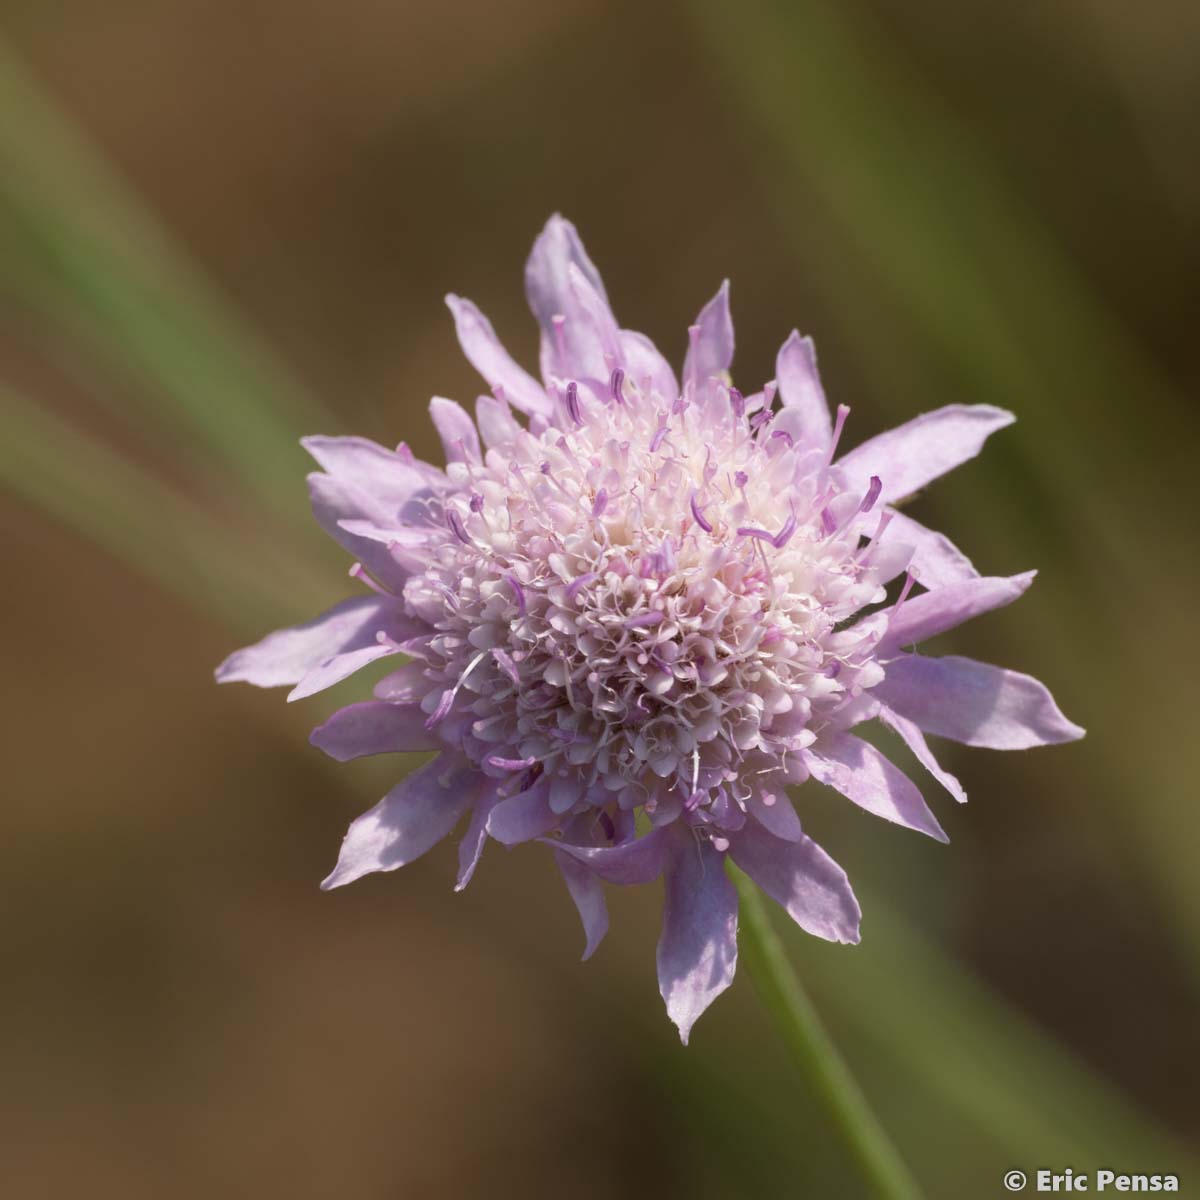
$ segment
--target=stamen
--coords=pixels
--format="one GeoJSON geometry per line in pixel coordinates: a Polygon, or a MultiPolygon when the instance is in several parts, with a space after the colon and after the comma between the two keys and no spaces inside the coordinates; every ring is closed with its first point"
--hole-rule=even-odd
{"type": "Polygon", "coordinates": [[[469,506],[472,512],[477,513],[481,513],[484,507],[484,497],[480,494],[476,492],[471,494],[469,502],[469,506]]]}
{"type": "Polygon", "coordinates": [[[744,417],[746,405],[744,395],[739,389],[734,386],[730,385],[729,390],[729,396],[733,412],[735,416],[739,421],[744,417]]]}
{"type": "Polygon", "coordinates": [[[614,367],[610,380],[610,389],[613,400],[617,403],[623,405],[624,403],[623,390],[623,385],[625,377],[625,371],[620,367],[614,367]]]}
{"type": "Polygon", "coordinates": [[[517,759],[504,758],[498,755],[490,755],[484,760],[487,764],[502,770],[511,771],[521,771],[533,765],[537,760],[532,757],[517,759]]]}
{"type": "Polygon", "coordinates": [[[877,500],[881,492],[882,484],[880,477],[873,475],[870,479],[870,483],[859,510],[862,514],[869,512],[877,500]]]}
{"type": "Polygon", "coordinates": [[[380,595],[389,597],[392,595],[371,577],[360,562],[355,562],[348,570],[349,576],[363,583],[373,591],[380,595]]]}
{"type": "Polygon", "coordinates": [[[489,654],[486,650],[476,655],[463,672],[454,686],[444,692],[433,714],[425,721],[424,725],[427,730],[432,729],[443,720],[450,710],[457,694],[467,678],[478,664],[489,654]]]}
{"type": "Polygon", "coordinates": [[[690,508],[694,519],[699,526],[707,533],[713,532],[713,526],[704,516],[702,511],[698,505],[696,492],[693,490],[690,500],[690,508]]]}
{"type": "Polygon", "coordinates": [[[513,574],[507,574],[504,578],[509,585],[513,592],[515,601],[517,605],[519,614],[523,617],[526,613],[526,595],[522,586],[513,574]]]}
{"type": "Polygon", "coordinates": [[[606,489],[602,488],[597,493],[594,500],[591,511],[593,517],[597,518],[602,515],[607,506],[608,496],[606,489]]]}
{"type": "Polygon", "coordinates": [[[520,685],[521,679],[515,661],[506,651],[499,647],[493,647],[491,653],[497,664],[514,685],[520,685]]]}
{"type": "Polygon", "coordinates": [[[772,539],[774,546],[778,549],[782,548],[790,539],[794,533],[797,526],[797,519],[793,510],[778,534],[772,539]]]}
{"type": "Polygon", "coordinates": [[[664,613],[654,610],[650,610],[624,620],[625,628],[638,628],[658,625],[664,618],[664,613]]]}
{"type": "Polygon", "coordinates": [[[448,525],[456,537],[464,544],[468,545],[472,544],[461,519],[457,511],[453,508],[446,509],[446,520],[448,525]]]}
{"type": "Polygon", "coordinates": [[[655,432],[649,445],[649,451],[652,455],[658,451],[667,435],[669,427],[665,421],[655,432]]]}
{"type": "Polygon", "coordinates": [[[578,385],[574,380],[567,384],[566,395],[566,403],[570,416],[578,426],[582,426],[584,422],[578,396],[578,385]]]}
{"type": "Polygon", "coordinates": [[[843,404],[837,406],[835,422],[827,457],[827,462],[832,462],[850,410],[848,406],[843,404]]]}
{"type": "Polygon", "coordinates": [[[736,532],[739,536],[754,538],[774,544],[776,535],[772,534],[766,530],[753,527],[739,527],[736,532]]]}
{"type": "Polygon", "coordinates": [[[599,575],[595,573],[588,573],[575,579],[567,586],[566,594],[569,599],[574,601],[580,590],[599,579],[599,575]]]}

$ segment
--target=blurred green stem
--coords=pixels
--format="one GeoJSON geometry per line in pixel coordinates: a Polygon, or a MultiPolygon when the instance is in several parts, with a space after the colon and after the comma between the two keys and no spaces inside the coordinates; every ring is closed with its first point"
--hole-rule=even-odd
{"type": "Polygon", "coordinates": [[[757,992],[803,1076],[838,1131],[865,1179],[882,1200],[919,1200],[922,1192],[862,1093],[795,974],[770,919],[757,886],[739,871],[733,872],[740,899],[740,959],[751,975],[757,992]]]}

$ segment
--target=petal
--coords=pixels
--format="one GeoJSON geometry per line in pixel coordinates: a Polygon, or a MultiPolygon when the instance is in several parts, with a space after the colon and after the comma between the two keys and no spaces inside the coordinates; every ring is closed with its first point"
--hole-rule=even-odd
{"type": "Polygon", "coordinates": [[[607,309],[607,299],[599,273],[589,258],[573,225],[556,213],[549,221],[535,242],[525,269],[526,291],[530,306],[541,327],[543,372],[547,382],[551,376],[566,379],[606,379],[608,372],[604,361],[603,348],[592,317],[580,302],[570,280],[570,266],[575,266],[607,309]],[[556,318],[561,318],[561,329],[556,329],[556,318]]]}
{"type": "Polygon", "coordinates": [[[487,821],[487,832],[496,840],[508,845],[514,845],[542,836],[555,826],[560,818],[549,807],[549,784],[544,779],[518,795],[500,801],[493,809],[487,821]]]}
{"type": "Polygon", "coordinates": [[[859,940],[860,908],[843,869],[811,839],[804,835],[795,840],[781,840],[751,822],[731,839],[730,853],[736,864],[807,932],[832,942],[856,944],[859,940]]]}
{"type": "Polygon", "coordinates": [[[378,660],[401,652],[400,647],[393,642],[377,642],[373,645],[328,657],[308,671],[287,696],[288,703],[301,700],[335,685],[369,664],[378,660]]]}
{"type": "Polygon", "coordinates": [[[482,458],[478,432],[470,416],[457,402],[443,397],[434,397],[430,403],[430,415],[442,443],[447,462],[468,461],[479,464],[482,458]]]}
{"type": "Polygon", "coordinates": [[[391,451],[366,438],[350,437],[309,436],[301,439],[301,444],[327,474],[350,482],[396,512],[417,494],[425,490],[445,485],[445,478],[437,468],[413,458],[410,453],[391,451]]]}
{"type": "Polygon", "coordinates": [[[666,868],[662,930],[657,949],[658,984],[670,1018],[678,1026],[682,1042],[686,1045],[693,1024],[718,995],[732,984],[737,962],[737,895],[725,872],[724,857],[707,841],[697,841],[687,829],[677,832],[666,868]]]}
{"type": "Polygon", "coordinates": [[[897,609],[891,610],[886,631],[876,651],[880,657],[886,657],[904,647],[920,643],[956,627],[977,616],[1011,603],[1023,595],[1034,579],[1037,571],[1031,571],[1010,577],[981,577],[936,588],[906,601],[897,609]]]}
{"type": "Polygon", "coordinates": [[[752,792],[749,802],[749,811],[759,823],[776,838],[791,841],[797,841],[803,836],[800,822],[790,798],[781,787],[775,792],[752,792]]]}
{"type": "Polygon", "coordinates": [[[1044,685],[1028,675],[957,656],[934,658],[906,654],[886,664],[887,677],[874,689],[877,696],[896,712],[911,719],[921,730],[974,746],[1010,750],[1077,740],[1085,731],[1064,716],[1044,685]]]}
{"type": "Polygon", "coordinates": [[[569,284],[581,314],[590,323],[593,334],[601,349],[605,364],[609,371],[622,360],[622,350],[618,326],[606,298],[601,295],[575,263],[569,263],[567,270],[569,284]]]}
{"type": "Polygon", "coordinates": [[[555,859],[580,916],[585,931],[585,948],[581,960],[586,961],[598,947],[609,927],[609,919],[602,886],[598,878],[581,863],[569,855],[556,850],[555,859]]]}
{"type": "Polygon", "coordinates": [[[312,731],[309,742],[336,760],[345,762],[359,757],[398,752],[419,752],[440,748],[437,739],[425,726],[427,717],[418,704],[400,704],[381,701],[368,701],[351,705],[336,712],[324,723],[312,731]]]}
{"type": "Polygon", "coordinates": [[[806,440],[814,445],[828,446],[832,437],[832,422],[828,405],[818,373],[815,348],[811,338],[802,336],[794,329],[779,351],[776,362],[776,376],[781,403],[787,408],[795,410],[800,415],[806,440]]]}
{"type": "Polygon", "coordinates": [[[662,828],[630,841],[616,845],[598,847],[577,845],[559,841],[547,841],[557,852],[568,855],[607,882],[622,886],[648,883],[657,878],[663,871],[669,835],[666,829],[662,828]]]}
{"type": "Polygon", "coordinates": [[[924,833],[942,842],[949,841],[915,784],[876,748],[853,734],[839,733],[821,740],[803,755],[814,778],[838,791],[860,807],[885,819],[924,833]]]}
{"type": "Polygon", "coordinates": [[[450,293],[445,300],[454,317],[458,339],[465,356],[493,390],[500,389],[509,403],[524,413],[549,416],[553,407],[541,385],[512,359],[497,337],[490,323],[474,304],[450,293]]]}
{"type": "Polygon", "coordinates": [[[912,722],[884,705],[880,705],[877,714],[881,721],[899,735],[917,759],[942,786],[960,803],[967,802],[967,795],[958,779],[942,767],[925,740],[919,728],[912,722]]]}
{"type": "Polygon", "coordinates": [[[256,644],[234,652],[215,671],[218,683],[241,681],[264,687],[294,685],[314,666],[333,655],[377,643],[376,632],[398,613],[396,604],[375,595],[351,597],[307,623],[273,632],[256,644]]]}
{"type": "Polygon", "coordinates": [[[979,577],[979,573],[967,557],[942,534],[927,528],[905,514],[893,509],[890,513],[891,519],[884,536],[885,541],[895,540],[915,548],[908,568],[917,580],[929,589],[979,577]]]}
{"type": "Polygon", "coordinates": [[[879,476],[884,486],[880,497],[886,502],[894,502],[909,496],[930,482],[977,455],[990,434],[1016,420],[1011,413],[988,405],[950,405],[918,417],[895,429],[871,439],[845,455],[838,464],[854,486],[866,489],[872,476],[879,476]]]}
{"type": "Polygon", "coordinates": [[[391,556],[387,545],[347,531],[340,523],[345,520],[365,520],[373,525],[388,527],[398,523],[399,507],[378,499],[349,481],[326,474],[314,473],[308,476],[309,493],[315,518],[322,529],[358,560],[381,584],[394,591],[401,589],[409,573],[391,556]]]}
{"type": "Polygon", "coordinates": [[[671,366],[649,338],[637,331],[621,330],[620,341],[627,376],[643,392],[650,390],[664,400],[671,402],[678,398],[679,391],[678,384],[671,366]]]}
{"type": "Polygon", "coordinates": [[[354,821],[345,836],[335,869],[321,884],[323,890],[345,885],[371,872],[390,871],[414,861],[449,833],[472,801],[478,785],[473,773],[463,761],[440,756],[398,783],[380,803],[354,821]]]}
{"type": "Polygon", "coordinates": [[[487,396],[480,396],[476,402],[476,420],[482,440],[487,447],[501,447],[511,444],[521,432],[521,426],[513,416],[508,400],[487,396]]]}
{"type": "Polygon", "coordinates": [[[487,840],[487,822],[492,811],[499,799],[494,788],[485,787],[484,791],[473,807],[467,830],[458,846],[459,871],[455,886],[455,891],[462,891],[471,881],[487,840]]]}
{"type": "Polygon", "coordinates": [[[690,340],[683,371],[683,378],[695,386],[712,377],[722,375],[731,366],[734,350],[734,333],[729,304],[729,282],[725,279],[716,294],[701,311],[690,333],[690,340]]]}

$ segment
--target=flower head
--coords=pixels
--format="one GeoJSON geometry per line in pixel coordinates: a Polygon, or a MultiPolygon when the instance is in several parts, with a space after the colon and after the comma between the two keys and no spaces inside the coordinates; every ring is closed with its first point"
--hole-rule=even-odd
{"type": "Polygon", "coordinates": [[[966,795],[924,742],[926,732],[977,746],[1014,749],[1081,737],[1040,683],[1024,675],[959,657],[927,658],[913,646],[1018,597],[1034,577],[983,578],[954,546],[892,506],[974,454],[1012,415],[988,406],[947,406],[838,456],[848,409],[828,411],[811,342],[793,331],[778,354],[776,380],[749,396],[732,386],[733,332],[725,284],[691,325],[681,380],[644,335],[620,329],[573,225],[554,216],[536,243],[525,271],[528,299],[541,328],[541,382],[516,365],[471,302],[448,296],[463,351],[490,387],[471,416],[455,402],[435,397],[430,411],[447,456],[444,470],[359,438],[306,438],[305,445],[323,470],[309,478],[316,519],[358,560],[351,572],[368,588],[307,625],[277,632],[226,660],[217,679],[294,685],[290,700],[310,695],[389,655],[407,660],[375,687],[375,699],[345,707],[312,733],[313,743],[339,760],[389,752],[438,752],[351,826],[326,888],[412,862],[467,818],[457,887],[466,887],[488,837],[509,845],[539,839],[551,848],[584,922],[587,958],[608,928],[602,886],[665,879],[664,923],[658,950],[659,988],[685,1040],[698,1015],[732,980],[736,962],[736,896],[723,867],[727,854],[807,931],[836,942],[858,941],[859,908],[843,870],[804,833],[787,789],[812,777],[873,813],[943,841],[946,837],[915,784],[853,729],[874,718],[895,730],[934,779],[961,802],[966,795]]]}

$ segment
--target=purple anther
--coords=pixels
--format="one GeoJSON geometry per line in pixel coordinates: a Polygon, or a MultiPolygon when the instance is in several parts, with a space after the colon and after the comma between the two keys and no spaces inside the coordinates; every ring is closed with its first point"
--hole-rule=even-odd
{"type": "Polygon", "coordinates": [[[844,664],[839,660],[834,660],[824,668],[823,673],[827,678],[835,679],[840,675],[844,664]]]}
{"type": "Polygon", "coordinates": [[[624,623],[627,628],[633,628],[648,627],[658,625],[664,618],[664,614],[658,611],[650,610],[629,618],[624,623]]]}
{"type": "Polygon", "coordinates": [[[507,574],[504,579],[509,585],[512,590],[518,609],[520,615],[525,615],[526,611],[526,595],[522,586],[513,574],[507,574]]]}
{"type": "Polygon", "coordinates": [[[489,765],[501,770],[512,771],[521,771],[533,765],[537,760],[532,757],[517,759],[506,758],[498,755],[491,755],[486,757],[485,762],[489,765]]]}
{"type": "Polygon", "coordinates": [[[690,500],[690,508],[694,519],[701,529],[708,533],[713,532],[713,526],[704,516],[697,502],[697,496],[695,491],[693,491],[690,500]]]}
{"type": "Polygon", "coordinates": [[[775,430],[770,435],[771,439],[785,439],[789,449],[794,446],[794,439],[790,432],[783,430],[775,430]]]}
{"type": "Polygon", "coordinates": [[[790,539],[797,527],[797,519],[794,513],[791,513],[779,532],[772,540],[774,545],[777,549],[783,547],[790,539]]]}
{"type": "Polygon", "coordinates": [[[882,482],[879,476],[871,476],[869,486],[860,507],[860,512],[865,513],[871,510],[880,495],[882,487],[882,482]]]}
{"type": "Polygon", "coordinates": [[[593,517],[597,517],[601,516],[607,507],[608,497],[607,491],[602,487],[597,493],[593,503],[591,512],[593,517]]]}
{"type": "Polygon", "coordinates": [[[612,399],[619,404],[624,404],[623,387],[626,372],[620,367],[615,367],[612,372],[610,380],[610,388],[612,399]]]}
{"type": "Polygon", "coordinates": [[[668,433],[668,425],[665,423],[657,428],[649,445],[649,449],[650,453],[656,453],[661,446],[668,433]]]}
{"type": "Polygon", "coordinates": [[[749,476],[745,471],[739,470],[735,473],[734,479],[735,485],[740,489],[744,488],[748,482],[749,476]]]}
{"type": "Polygon", "coordinates": [[[752,430],[758,430],[772,420],[775,414],[768,408],[763,408],[751,416],[749,424],[752,430]]]}
{"type": "Polygon", "coordinates": [[[539,465],[539,471],[544,475],[549,476],[551,473],[551,463],[547,460],[543,460],[539,465]]]}
{"type": "Polygon", "coordinates": [[[578,385],[574,380],[567,384],[566,395],[566,404],[571,417],[577,425],[582,426],[584,422],[578,395],[578,385]]]}
{"type": "Polygon", "coordinates": [[[745,399],[743,393],[737,388],[731,385],[729,388],[729,396],[731,404],[735,417],[740,420],[745,415],[745,399]]]}
{"type": "Polygon", "coordinates": [[[485,503],[482,494],[476,492],[471,494],[469,502],[469,506],[472,512],[477,513],[482,512],[485,503]]]}
{"type": "Polygon", "coordinates": [[[517,667],[514,660],[506,651],[499,647],[493,647],[491,653],[497,664],[504,673],[514,684],[519,685],[521,681],[517,667]]]}
{"type": "Polygon", "coordinates": [[[443,693],[435,710],[425,721],[424,725],[427,730],[431,730],[444,719],[449,712],[454,700],[457,688],[447,688],[443,693]]]}
{"type": "Polygon", "coordinates": [[[567,598],[574,601],[578,594],[583,588],[596,581],[600,577],[595,573],[587,573],[577,578],[570,583],[566,590],[567,598]]]}
{"type": "Polygon", "coordinates": [[[448,525],[456,537],[464,544],[470,544],[470,539],[467,533],[460,517],[456,510],[449,507],[446,511],[446,519],[448,525]]]}
{"type": "Polygon", "coordinates": [[[775,536],[766,530],[753,527],[738,527],[737,534],[744,537],[750,537],[765,541],[774,545],[775,541],[775,536]]]}

